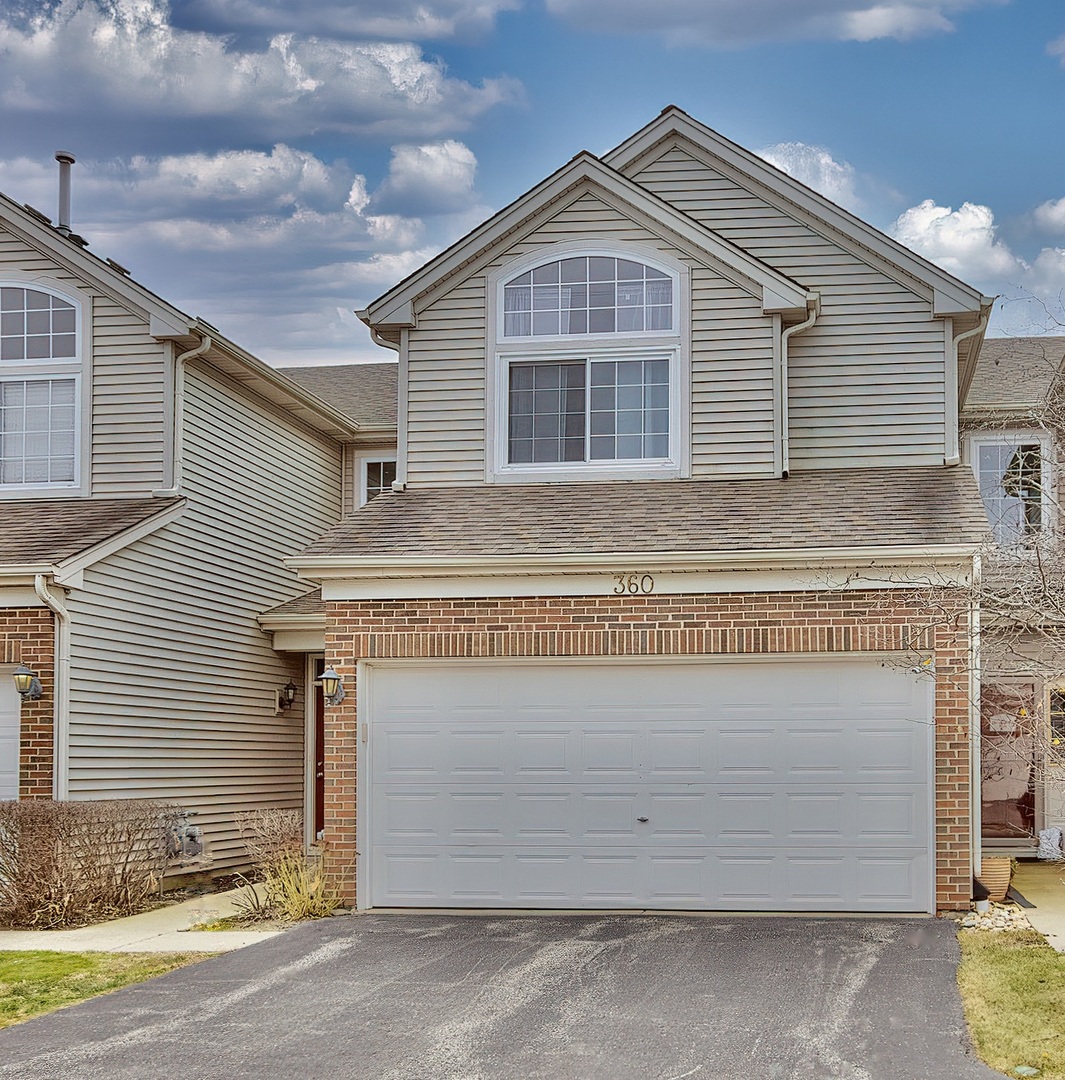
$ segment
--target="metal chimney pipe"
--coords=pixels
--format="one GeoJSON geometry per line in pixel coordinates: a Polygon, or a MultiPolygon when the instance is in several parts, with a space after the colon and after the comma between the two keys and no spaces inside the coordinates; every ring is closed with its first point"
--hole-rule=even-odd
{"type": "Polygon", "coordinates": [[[75,163],[75,156],[68,151],[60,150],[55,152],[55,158],[59,165],[59,206],[57,232],[65,236],[71,236],[71,165],[75,163]]]}

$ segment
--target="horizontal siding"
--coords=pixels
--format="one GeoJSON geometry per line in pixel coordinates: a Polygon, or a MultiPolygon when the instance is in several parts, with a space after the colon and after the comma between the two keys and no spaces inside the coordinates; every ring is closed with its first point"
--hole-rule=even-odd
{"type": "Polygon", "coordinates": [[[259,613],[307,590],[279,560],[302,549],[339,516],[342,486],[340,449],[248,399],[197,366],[187,370],[184,485],[189,505],[180,519],[87,570],[84,588],[70,594],[74,667],[71,677],[71,796],[77,798],[147,796],[165,798],[197,812],[196,823],[204,828],[217,868],[239,865],[243,858],[233,819],[237,812],[263,805],[303,808],[303,702],[279,717],[274,714],[275,690],[290,680],[302,683],[302,657],[276,654],[254,619],[259,613]]]}
{"type": "MultiPolygon", "coordinates": [[[[485,392],[487,275],[504,262],[549,244],[576,239],[602,239],[605,243],[634,242],[653,247],[692,265],[692,261],[642,226],[588,194],[540,225],[533,233],[501,252],[490,268],[464,280],[418,314],[418,327],[409,334],[407,422],[408,483],[413,486],[483,483],[485,467],[485,392]]],[[[692,266],[693,472],[698,475],[747,473],[765,475],[773,469],[772,325],[753,298],[704,267],[692,266]],[[733,365],[747,362],[751,369],[743,380],[735,379],[733,365]]]]}
{"type": "Polygon", "coordinates": [[[822,311],[813,329],[791,339],[789,382],[791,466],[812,468],[941,463],[944,455],[945,392],[943,322],[931,318],[929,296],[918,295],[818,233],[689,155],[681,146],[674,146],[634,175],[637,181],[733,242],[822,296],[822,311]],[[915,404],[920,406],[921,422],[886,427],[878,420],[915,404]],[[848,405],[825,393],[843,383],[848,388],[848,405]]]}
{"type": "Polygon", "coordinates": [[[125,309],[90,283],[76,277],[8,232],[0,231],[0,277],[6,270],[19,271],[73,289],[92,302],[91,344],[92,362],[91,410],[92,444],[90,458],[91,494],[105,497],[144,496],[163,485],[165,425],[165,347],[149,335],[148,320],[125,309]]]}

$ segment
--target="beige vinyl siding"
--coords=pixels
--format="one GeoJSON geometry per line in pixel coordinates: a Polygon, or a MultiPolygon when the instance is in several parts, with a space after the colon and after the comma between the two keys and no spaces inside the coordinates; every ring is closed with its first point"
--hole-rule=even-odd
{"type": "Polygon", "coordinates": [[[585,194],[504,251],[488,267],[462,281],[418,313],[418,325],[409,335],[407,421],[407,482],[412,486],[483,483],[485,472],[485,392],[487,275],[505,262],[545,245],[577,239],[641,243],[688,264],[692,271],[692,451],[694,475],[769,475],[773,467],[773,365],[772,320],[761,313],[759,301],[593,195],[585,194]]]}
{"type": "Polygon", "coordinates": [[[242,856],[232,818],[236,812],[262,805],[303,808],[303,705],[275,716],[275,691],[290,680],[303,683],[302,656],[276,654],[256,623],[257,614],[308,590],[279,560],[302,549],[339,516],[342,489],[340,448],[239,392],[226,381],[194,365],[186,372],[184,492],[189,503],[181,518],[86,570],[84,588],[70,593],[74,667],[71,674],[70,792],[72,798],[154,796],[196,811],[218,868],[237,864],[242,856]]]}
{"type": "Polygon", "coordinates": [[[87,316],[91,305],[92,326],[82,323],[91,345],[91,449],[89,453],[91,494],[104,497],[145,496],[163,485],[166,394],[165,345],[150,336],[147,316],[130,311],[6,231],[0,230],[0,278],[8,270],[36,277],[45,288],[50,281],[79,293],[87,303],[82,313],[87,316]]]}
{"type": "Polygon", "coordinates": [[[788,390],[792,468],[814,468],[941,464],[945,451],[944,334],[942,321],[931,318],[929,292],[898,282],[822,235],[675,146],[638,170],[634,179],[734,243],[822,296],[822,311],[813,329],[791,339],[788,390]],[[889,425],[882,421],[887,413],[894,418],[889,425]]]}

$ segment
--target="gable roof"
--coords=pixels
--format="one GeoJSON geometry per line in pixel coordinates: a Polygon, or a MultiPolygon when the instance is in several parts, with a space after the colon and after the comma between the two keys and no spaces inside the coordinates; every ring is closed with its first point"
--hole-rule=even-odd
{"type": "Polygon", "coordinates": [[[795,281],[688,216],[674,206],[612,169],[585,150],[571,161],[380,297],[357,315],[375,329],[415,326],[415,300],[430,295],[457,271],[470,266],[505,237],[514,235],[543,211],[560,203],[566,196],[592,190],[616,206],[620,204],[640,214],[645,225],[689,251],[695,249],[727,277],[751,293],[759,292],[765,311],[805,317],[810,293],[795,281]]]}
{"type": "Polygon", "coordinates": [[[356,422],[361,430],[370,427],[395,427],[397,423],[398,379],[398,362],[286,368],[276,370],[356,422]]]}
{"type": "Polygon", "coordinates": [[[1065,336],[1041,336],[1037,337],[986,338],[964,406],[968,411],[996,411],[1009,412],[1036,408],[1042,404],[1065,367],[1065,336]]]}
{"type": "Polygon", "coordinates": [[[846,549],[855,551],[979,544],[987,532],[987,523],[971,469],[927,467],[906,469],[831,470],[794,475],[788,479],[753,480],[740,485],[724,481],[643,481],[408,489],[405,493],[385,492],[329,530],[290,563],[318,576],[347,567],[474,559],[482,574],[490,572],[492,557],[551,557],[625,554],[643,557],[649,564],[679,555],[745,557],[751,553],[795,553],[846,549]]]}
{"type": "Polygon", "coordinates": [[[931,287],[934,293],[933,309],[936,315],[977,314],[989,309],[993,298],[983,297],[981,293],[794,178],[671,105],[650,123],[603,157],[604,162],[627,175],[645,161],[658,145],[673,137],[680,137],[709,155],[729,172],[753,180],[764,194],[772,193],[830,229],[834,237],[865,258],[871,257],[882,265],[899,270],[931,287]]]}

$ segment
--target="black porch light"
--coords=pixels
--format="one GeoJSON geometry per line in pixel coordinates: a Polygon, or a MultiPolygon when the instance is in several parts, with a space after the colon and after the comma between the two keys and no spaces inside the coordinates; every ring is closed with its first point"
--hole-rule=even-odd
{"type": "Polygon", "coordinates": [[[294,682],[290,680],[285,686],[278,691],[278,706],[283,710],[287,710],[291,708],[295,701],[298,693],[298,688],[294,682]]]}
{"type": "Polygon", "coordinates": [[[329,666],[323,672],[320,678],[323,696],[328,705],[337,705],[344,699],[343,680],[333,667],[329,666]]]}
{"type": "Polygon", "coordinates": [[[20,664],[13,673],[13,680],[17,691],[24,700],[38,700],[42,695],[42,686],[35,672],[30,669],[24,664],[20,664]]]}

